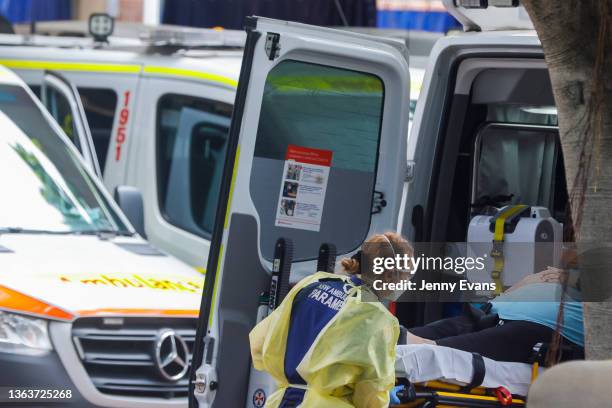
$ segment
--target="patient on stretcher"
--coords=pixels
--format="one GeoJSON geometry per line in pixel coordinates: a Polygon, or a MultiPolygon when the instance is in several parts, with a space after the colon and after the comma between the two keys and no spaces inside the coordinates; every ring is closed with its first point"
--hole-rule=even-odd
{"type": "MultiPolygon", "coordinates": [[[[542,297],[542,293],[557,291],[561,285],[561,270],[550,267],[544,271],[527,276],[510,288],[503,294],[487,304],[489,314],[484,325],[468,310],[462,315],[435,321],[424,326],[408,329],[405,340],[406,344],[425,344],[443,346],[459,350],[476,353],[496,361],[529,363],[533,346],[538,343],[550,343],[557,328],[557,319],[560,306],[560,301],[520,301],[521,297],[530,299],[529,293],[535,291],[542,297]]],[[[563,321],[560,328],[563,344],[579,350],[584,347],[582,317],[582,302],[566,301],[563,305],[563,321]]]]}

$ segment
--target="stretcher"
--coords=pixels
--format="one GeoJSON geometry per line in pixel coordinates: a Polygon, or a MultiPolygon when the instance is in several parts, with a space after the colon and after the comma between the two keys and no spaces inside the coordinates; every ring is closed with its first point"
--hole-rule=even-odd
{"type": "Polygon", "coordinates": [[[398,394],[402,403],[398,408],[425,407],[524,407],[529,386],[538,374],[540,369],[538,363],[530,364],[511,362],[499,362],[471,353],[446,347],[426,344],[397,345],[396,376],[403,387],[398,394]]]}

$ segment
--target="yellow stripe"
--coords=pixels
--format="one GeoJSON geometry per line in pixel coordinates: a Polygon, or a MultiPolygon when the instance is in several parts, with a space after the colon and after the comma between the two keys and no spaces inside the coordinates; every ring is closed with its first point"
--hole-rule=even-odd
{"type": "Polygon", "coordinates": [[[124,73],[137,74],[141,72],[141,65],[125,64],[93,63],[72,62],[29,60],[1,59],[0,64],[12,69],[33,70],[49,70],[72,71],[100,72],[115,73],[124,73]]]}
{"type": "Polygon", "coordinates": [[[195,266],[194,269],[200,273],[204,275],[206,274],[206,268],[202,266],[195,266]]]}
{"type": "Polygon", "coordinates": [[[240,155],[240,145],[238,145],[236,152],[235,160],[232,172],[232,176],[229,195],[228,201],[228,205],[225,216],[224,223],[224,230],[228,228],[229,217],[233,195],[236,178],[237,173],[237,169],[240,155]]]}
{"type": "MultiPolygon", "coordinates": [[[[231,211],[231,207],[233,195],[237,172],[237,170],[240,154],[240,145],[238,144],[236,151],[235,160],[232,172],[232,177],[230,187],[230,191],[228,199],[228,203],[224,221],[224,230],[227,229],[229,220],[229,215],[231,211]]],[[[212,324],[212,317],[214,312],[216,295],[218,282],[218,275],[220,270],[221,264],[221,260],[223,256],[223,245],[220,246],[218,264],[215,273],[215,278],[213,292],[213,296],[211,304],[211,308],[209,318],[209,328],[212,324]]]]}
{"type": "Polygon", "coordinates": [[[223,244],[221,244],[219,254],[218,264],[216,269],[214,285],[212,297],[211,307],[209,316],[209,320],[208,324],[209,330],[212,325],[212,320],[214,312],[215,306],[218,283],[217,277],[222,263],[223,251],[223,244]]]}
{"type": "Polygon", "coordinates": [[[172,68],[157,66],[145,66],[143,72],[149,74],[164,75],[186,77],[205,80],[208,81],[215,82],[232,87],[237,87],[237,80],[232,79],[221,75],[208,73],[200,71],[191,70],[176,68],[172,68]]]}

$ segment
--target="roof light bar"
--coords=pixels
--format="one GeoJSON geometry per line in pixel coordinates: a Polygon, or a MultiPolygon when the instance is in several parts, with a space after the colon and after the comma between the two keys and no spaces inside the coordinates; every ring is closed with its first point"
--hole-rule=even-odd
{"type": "Polygon", "coordinates": [[[234,47],[239,48],[244,47],[246,37],[245,33],[241,31],[217,29],[196,29],[196,30],[185,28],[174,27],[170,28],[157,28],[144,33],[140,37],[142,41],[151,45],[162,46],[162,45],[173,46],[196,47],[234,47]]]}

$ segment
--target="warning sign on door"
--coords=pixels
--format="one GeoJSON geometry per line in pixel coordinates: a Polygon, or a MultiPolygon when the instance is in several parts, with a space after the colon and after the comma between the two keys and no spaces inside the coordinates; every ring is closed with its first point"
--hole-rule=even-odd
{"type": "Polygon", "coordinates": [[[309,148],[293,145],[289,145],[287,150],[280,189],[277,214],[275,226],[315,231],[319,231],[322,217],[330,168],[332,159],[332,151],[309,148]]]}

